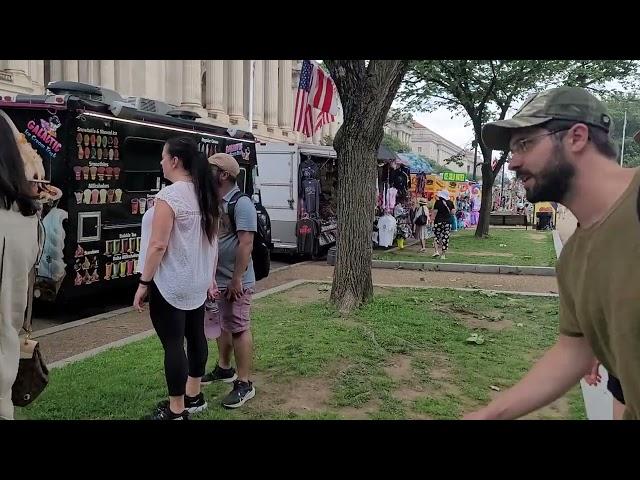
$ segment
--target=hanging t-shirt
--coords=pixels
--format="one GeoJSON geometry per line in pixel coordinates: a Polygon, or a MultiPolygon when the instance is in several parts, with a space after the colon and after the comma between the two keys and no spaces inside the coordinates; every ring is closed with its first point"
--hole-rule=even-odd
{"type": "Polygon", "coordinates": [[[387,197],[386,208],[392,211],[396,204],[397,189],[393,187],[390,187],[387,191],[387,197]]]}
{"type": "Polygon", "coordinates": [[[320,182],[316,179],[308,179],[302,181],[303,195],[303,200],[304,198],[306,212],[310,215],[317,215],[319,210],[320,186],[320,182]]]}
{"type": "Polygon", "coordinates": [[[378,244],[383,247],[387,247],[391,246],[396,235],[396,231],[397,221],[392,215],[386,214],[378,220],[378,244]]]}
{"type": "Polygon", "coordinates": [[[314,242],[319,232],[319,226],[315,220],[311,219],[303,219],[298,221],[296,226],[297,246],[298,252],[302,254],[309,254],[313,253],[314,242]]]}
{"type": "Polygon", "coordinates": [[[307,159],[300,163],[299,168],[299,177],[298,181],[299,189],[299,196],[303,197],[304,193],[303,184],[304,180],[318,179],[319,175],[319,167],[313,160],[307,159]]]}

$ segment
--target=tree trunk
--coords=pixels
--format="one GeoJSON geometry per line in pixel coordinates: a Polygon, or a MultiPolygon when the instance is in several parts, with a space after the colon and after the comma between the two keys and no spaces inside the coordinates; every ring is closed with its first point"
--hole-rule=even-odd
{"type": "Polygon", "coordinates": [[[371,235],[374,217],[376,171],[377,165],[376,158],[377,148],[372,143],[367,144],[361,136],[355,137],[344,137],[337,148],[338,159],[338,195],[337,212],[339,225],[337,243],[337,255],[333,279],[333,287],[330,300],[342,311],[348,312],[371,299],[373,295],[372,275],[371,271],[372,245],[371,235]]]}
{"type": "Polygon", "coordinates": [[[372,247],[371,233],[373,226],[375,203],[375,184],[377,176],[377,151],[383,137],[383,126],[389,109],[408,67],[408,61],[397,61],[371,60],[368,65],[362,60],[325,60],[335,82],[343,108],[343,122],[333,141],[338,159],[338,194],[337,202],[338,234],[336,250],[336,259],[330,300],[342,312],[348,312],[370,300],[373,295],[371,267],[372,247]]]}
{"type": "Polygon", "coordinates": [[[493,201],[492,197],[492,193],[494,178],[492,174],[490,165],[483,163],[482,166],[482,174],[483,178],[482,183],[482,188],[481,207],[480,207],[478,223],[475,233],[475,238],[483,238],[489,235],[489,224],[492,205],[493,201]]]}

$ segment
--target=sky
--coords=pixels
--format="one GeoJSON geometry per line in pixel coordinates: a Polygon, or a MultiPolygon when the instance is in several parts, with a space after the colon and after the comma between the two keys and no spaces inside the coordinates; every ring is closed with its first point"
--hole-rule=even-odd
{"type": "MultiPolygon", "coordinates": [[[[463,148],[470,148],[474,135],[473,130],[471,126],[464,126],[469,117],[464,113],[455,114],[448,111],[444,107],[429,113],[425,112],[414,113],[413,115],[415,120],[425,126],[457,145],[463,148]]],[[[621,85],[617,81],[607,82],[607,87],[621,89],[621,85]]],[[[515,108],[510,113],[508,117],[516,112],[515,108]]]]}

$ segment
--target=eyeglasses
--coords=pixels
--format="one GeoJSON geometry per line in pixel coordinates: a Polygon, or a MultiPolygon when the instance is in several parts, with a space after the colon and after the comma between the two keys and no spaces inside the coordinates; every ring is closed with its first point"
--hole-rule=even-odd
{"type": "Polygon", "coordinates": [[[568,130],[571,128],[563,128],[540,134],[518,140],[513,143],[509,148],[511,154],[519,154],[524,153],[529,150],[530,146],[536,143],[535,139],[539,139],[543,137],[549,136],[562,131],[568,130]]]}

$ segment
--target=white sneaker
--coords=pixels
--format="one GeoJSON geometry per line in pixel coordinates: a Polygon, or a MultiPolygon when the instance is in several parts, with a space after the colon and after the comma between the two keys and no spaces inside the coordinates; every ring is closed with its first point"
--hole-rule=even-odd
{"type": "Polygon", "coordinates": [[[437,253],[433,253],[435,254],[432,254],[432,258],[435,258],[440,256],[441,255],[437,253]]]}

